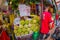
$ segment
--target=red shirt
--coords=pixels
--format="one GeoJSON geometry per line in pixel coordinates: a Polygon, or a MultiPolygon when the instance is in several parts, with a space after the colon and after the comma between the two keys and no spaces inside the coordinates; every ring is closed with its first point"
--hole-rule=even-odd
{"type": "Polygon", "coordinates": [[[52,20],[51,19],[51,14],[48,12],[43,12],[42,24],[42,26],[40,32],[46,34],[49,32],[49,24],[52,20]]]}
{"type": "Polygon", "coordinates": [[[59,16],[60,15],[56,14],[56,20],[58,20],[59,16]]]}
{"type": "Polygon", "coordinates": [[[4,30],[3,32],[2,30],[2,33],[0,37],[0,40],[10,40],[10,39],[4,30]]]}

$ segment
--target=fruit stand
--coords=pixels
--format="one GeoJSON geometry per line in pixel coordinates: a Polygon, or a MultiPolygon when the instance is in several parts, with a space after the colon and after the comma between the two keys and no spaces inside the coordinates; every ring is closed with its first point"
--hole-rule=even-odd
{"type": "MultiPolygon", "coordinates": [[[[12,25],[14,25],[13,27],[15,27],[13,29],[15,30],[12,30],[13,32],[14,31],[15,36],[16,38],[19,37],[21,38],[22,37],[32,36],[33,33],[39,31],[40,27],[40,16],[36,15],[24,16],[24,20],[23,17],[20,21],[19,27],[18,25],[15,25],[13,24],[14,22],[15,17],[15,13],[9,13],[8,11],[7,15],[5,12],[1,11],[0,14],[1,15],[0,20],[4,21],[3,22],[3,26],[7,31],[9,35],[12,34],[12,37],[14,40],[13,36],[14,37],[12,32],[11,32],[12,27],[12,25]]],[[[19,15],[18,13],[17,15],[19,15]]]]}
{"type": "MultiPolygon", "coordinates": [[[[3,29],[4,27],[7,31],[7,33],[11,36],[12,35],[12,39],[14,40],[14,33],[16,38],[18,37],[22,38],[23,37],[33,36],[31,35],[35,32],[38,32],[40,28],[40,16],[37,15],[37,13],[32,13],[32,12],[30,13],[34,15],[25,16],[24,15],[22,19],[19,12],[19,14],[15,12],[14,11],[19,9],[18,8],[19,3],[18,2],[19,0],[17,2],[16,4],[16,0],[14,1],[15,0],[10,0],[12,1],[8,2],[8,7],[6,4],[6,7],[3,6],[0,11],[0,20],[4,21],[3,22],[3,29]],[[14,20],[17,15],[20,17],[19,25],[14,25],[14,20]],[[13,3],[13,4],[12,5],[12,3],[13,3]],[[11,7],[11,8],[10,9],[10,7],[11,7]],[[16,8],[16,9],[15,10],[15,8],[16,8]],[[13,10],[13,13],[12,11],[13,10]],[[10,35],[10,34],[11,34],[11,35],[10,35]]],[[[31,8],[32,10],[31,11],[34,9],[36,12],[36,8],[31,7],[33,8],[31,8]]],[[[32,5],[31,3],[32,7],[34,4],[35,6],[34,7],[36,6],[35,3],[32,5]]],[[[40,4],[39,3],[39,5],[40,5],[40,4]]]]}
{"type": "MultiPolygon", "coordinates": [[[[32,0],[29,1],[28,0],[9,0],[8,5],[3,2],[4,4],[1,6],[2,7],[0,11],[0,20],[2,20],[3,21],[3,28],[5,28],[7,30],[7,32],[9,35],[12,36],[12,40],[15,40],[14,35],[16,37],[16,39],[22,38],[22,40],[25,40],[23,38],[28,38],[32,36],[32,38],[36,40],[36,38],[38,38],[39,35],[39,31],[40,31],[40,22],[41,22],[40,17],[42,17],[42,12],[43,10],[42,10],[43,5],[42,5],[43,3],[41,1],[43,0],[34,0],[32,1],[32,0]],[[25,10],[24,11],[21,11],[21,8],[19,8],[19,4],[20,6],[23,4],[24,4],[25,6],[22,6],[22,8],[26,9],[28,12],[25,12],[25,10]],[[20,23],[16,25],[14,23],[15,18],[20,18],[20,20],[18,20],[17,22],[20,23]],[[21,16],[21,14],[25,15],[25,16],[21,16]],[[28,14],[28,16],[26,16],[26,13],[28,14]],[[26,8],[24,8],[26,6],[26,8]],[[28,8],[30,8],[29,10],[28,8]],[[26,2],[24,3],[24,2],[26,2]],[[27,3],[25,4],[25,3],[27,3]],[[37,5],[39,5],[37,6],[37,5]],[[20,12],[22,12],[20,13],[20,12]],[[31,13],[29,14],[29,13],[31,13]],[[38,15],[40,15],[38,16],[38,15]],[[41,2],[41,3],[40,2],[41,2]],[[5,5],[4,4],[5,4],[5,5]],[[4,6],[3,5],[4,5],[4,6]],[[26,8],[27,8],[27,9],[26,8]],[[17,11],[17,12],[16,11],[17,11]],[[20,11],[20,12],[19,12],[20,11]],[[19,21],[19,22],[18,21],[19,21]],[[11,34],[11,35],[10,34],[11,34]]],[[[50,8],[52,13],[53,12],[53,9],[52,8],[50,8]]],[[[0,3],[0,5],[2,4],[0,3]]],[[[2,1],[1,1],[2,2],[2,1]]],[[[7,3],[7,2],[6,2],[7,3]]],[[[47,2],[46,3],[47,3],[47,2]]],[[[45,4],[45,3],[44,3],[45,4]]]]}
{"type": "Polygon", "coordinates": [[[39,30],[40,26],[39,23],[40,25],[40,20],[39,16],[35,15],[31,15],[29,19],[28,20],[28,16],[25,20],[20,20],[20,25],[19,26],[15,25],[14,26],[14,32],[16,36],[17,37],[21,37],[25,36],[30,35],[34,32],[40,31],[39,30]]]}

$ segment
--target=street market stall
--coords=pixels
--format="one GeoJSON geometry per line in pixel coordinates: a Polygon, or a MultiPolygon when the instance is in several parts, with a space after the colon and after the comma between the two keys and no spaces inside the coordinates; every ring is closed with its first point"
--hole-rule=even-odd
{"type": "MultiPolygon", "coordinates": [[[[24,0],[23,1],[22,0],[20,0],[20,3],[19,0],[12,0],[11,1],[9,0],[9,2],[8,3],[9,4],[6,9],[5,8],[4,9],[2,8],[1,10],[3,11],[1,11],[1,17],[0,18],[3,21],[3,26],[4,26],[4,28],[6,28],[9,35],[9,36],[12,36],[12,40],[14,40],[19,38],[22,38],[22,40],[24,40],[23,37],[27,38],[27,37],[32,36],[32,38],[36,40],[38,37],[39,36],[40,26],[41,26],[41,20],[40,20],[42,16],[41,15],[42,15],[43,7],[42,7],[43,6],[42,3],[41,4],[39,0],[33,0],[34,1],[30,0],[30,1],[26,2],[26,4],[24,3],[25,2],[24,0]],[[21,1],[23,2],[21,3],[21,1]],[[29,2],[29,4],[28,3],[29,2]],[[8,8],[8,9],[7,9],[8,8]],[[33,35],[33,36],[32,36],[33,35]]],[[[42,2],[43,2],[43,1],[42,2]]],[[[53,9],[52,10],[53,10],[53,9]]]]}

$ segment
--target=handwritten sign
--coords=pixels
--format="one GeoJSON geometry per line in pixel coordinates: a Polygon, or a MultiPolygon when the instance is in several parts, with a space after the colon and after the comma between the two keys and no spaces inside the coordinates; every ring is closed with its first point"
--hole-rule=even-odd
{"type": "Polygon", "coordinates": [[[26,6],[25,4],[21,4],[20,6],[19,4],[19,8],[20,16],[30,16],[30,6],[26,6]]]}

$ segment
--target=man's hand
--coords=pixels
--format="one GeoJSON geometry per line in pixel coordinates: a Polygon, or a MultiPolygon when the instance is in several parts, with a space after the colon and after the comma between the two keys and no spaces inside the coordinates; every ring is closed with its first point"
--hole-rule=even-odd
{"type": "Polygon", "coordinates": [[[49,32],[51,36],[54,32],[56,27],[55,27],[50,30],[49,31],[49,32]]]}

